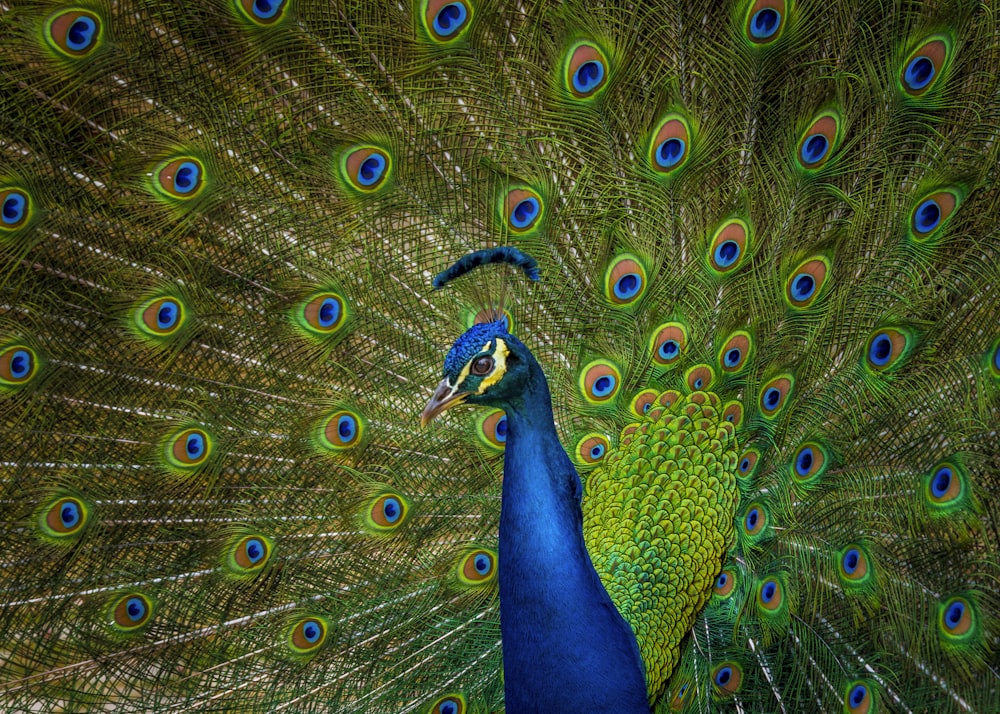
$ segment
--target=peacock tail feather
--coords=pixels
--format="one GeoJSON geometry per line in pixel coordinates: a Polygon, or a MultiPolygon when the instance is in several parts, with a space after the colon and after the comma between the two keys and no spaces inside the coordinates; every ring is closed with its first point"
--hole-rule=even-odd
{"type": "Polygon", "coordinates": [[[640,644],[653,711],[1000,712],[1000,21],[991,2],[692,2],[265,0],[8,2],[0,15],[0,630],[0,708],[13,712],[498,712],[504,709],[496,561],[506,417],[500,410],[454,410],[423,430],[418,416],[456,334],[499,316],[531,350],[548,376],[559,437],[583,478],[584,537],[596,570],[640,644]],[[472,250],[513,245],[538,260],[538,283],[496,265],[434,291],[433,276],[472,250]]]}

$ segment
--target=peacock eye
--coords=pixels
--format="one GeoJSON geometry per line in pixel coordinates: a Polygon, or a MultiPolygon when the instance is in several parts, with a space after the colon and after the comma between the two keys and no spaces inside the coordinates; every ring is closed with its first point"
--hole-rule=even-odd
{"type": "Polygon", "coordinates": [[[473,362],[471,368],[471,374],[478,376],[484,376],[489,374],[494,368],[494,360],[491,356],[486,355],[476,358],[473,362]]]}

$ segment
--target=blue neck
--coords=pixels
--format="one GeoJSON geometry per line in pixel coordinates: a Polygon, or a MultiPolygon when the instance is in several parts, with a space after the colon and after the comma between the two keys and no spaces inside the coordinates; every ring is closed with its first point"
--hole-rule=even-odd
{"type": "Polygon", "coordinates": [[[581,483],[556,434],[548,386],[538,364],[533,363],[522,397],[506,407],[508,429],[506,442],[499,542],[499,580],[506,708],[508,714],[535,712],[575,712],[629,714],[649,714],[644,672],[634,634],[614,606],[592,564],[582,536],[581,483]]]}

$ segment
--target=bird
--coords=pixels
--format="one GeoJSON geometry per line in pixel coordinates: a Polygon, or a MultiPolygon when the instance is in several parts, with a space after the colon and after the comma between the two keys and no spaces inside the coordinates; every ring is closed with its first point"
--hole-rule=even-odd
{"type": "Polygon", "coordinates": [[[1000,710],[1000,226],[1000,18],[988,0],[726,0],[521,0],[40,0],[5,4],[0,21],[0,524],[0,708],[12,712],[786,712],[994,712],[1000,710]]]}

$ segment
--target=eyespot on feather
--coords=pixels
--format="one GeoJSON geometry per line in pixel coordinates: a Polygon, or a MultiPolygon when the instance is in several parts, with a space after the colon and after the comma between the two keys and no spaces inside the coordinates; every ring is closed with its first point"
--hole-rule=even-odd
{"type": "Polygon", "coordinates": [[[511,189],[505,196],[502,203],[502,216],[505,228],[516,235],[525,235],[533,232],[542,225],[545,205],[541,195],[528,187],[517,187],[511,189]]]}
{"type": "Polygon", "coordinates": [[[328,633],[328,624],[324,618],[316,617],[309,617],[298,620],[290,629],[288,636],[287,643],[292,653],[296,655],[314,655],[324,643],[328,633]]]}
{"type": "Polygon", "coordinates": [[[844,712],[847,714],[869,714],[875,710],[875,699],[874,692],[870,683],[860,680],[849,682],[845,689],[844,704],[844,712]]]}
{"type": "Polygon", "coordinates": [[[743,479],[748,479],[753,476],[760,454],[759,450],[755,448],[748,448],[740,455],[737,467],[737,476],[743,479]]]}
{"type": "Polygon", "coordinates": [[[206,184],[206,177],[203,163],[195,157],[189,156],[180,156],[168,160],[160,164],[154,172],[154,180],[152,186],[155,192],[161,196],[174,200],[189,200],[199,195],[206,184]]]}
{"type": "Polygon", "coordinates": [[[324,291],[309,296],[303,302],[293,309],[292,318],[296,324],[303,330],[306,335],[317,337],[326,337],[335,333],[344,326],[348,315],[348,311],[345,299],[336,292],[324,291]]]}
{"type": "Polygon", "coordinates": [[[715,231],[707,253],[708,264],[713,273],[719,276],[725,275],[739,268],[746,256],[751,234],[750,227],[748,223],[741,219],[734,218],[725,222],[715,231]]]}
{"type": "Polygon", "coordinates": [[[605,297],[613,305],[622,307],[635,304],[644,294],[647,286],[646,272],[639,260],[633,255],[627,254],[618,257],[611,262],[605,272],[605,297]]]}
{"type": "Polygon", "coordinates": [[[767,513],[762,504],[755,502],[749,505],[745,511],[740,524],[743,531],[746,536],[755,537],[762,534],[768,520],[767,513]]]}
{"type": "Polygon", "coordinates": [[[780,581],[774,577],[768,577],[759,584],[757,591],[757,603],[760,608],[769,612],[774,612],[780,609],[783,603],[784,598],[783,589],[780,581]]]}
{"type": "Polygon", "coordinates": [[[566,55],[563,71],[563,87],[573,99],[588,100],[596,98],[607,85],[610,72],[607,58],[602,50],[590,42],[578,42],[571,47],[566,55]]]}
{"type": "Polygon", "coordinates": [[[364,422],[358,413],[344,409],[336,412],[322,422],[319,438],[320,445],[333,452],[348,450],[355,447],[361,443],[365,428],[364,422]]]}
{"type": "Polygon", "coordinates": [[[440,43],[449,43],[460,39],[467,31],[471,25],[474,13],[474,6],[469,0],[424,0],[421,16],[425,30],[433,41],[440,43]]]}
{"type": "Polygon", "coordinates": [[[891,372],[902,366],[905,357],[911,354],[916,343],[915,334],[911,329],[886,327],[877,330],[869,337],[864,359],[864,363],[868,369],[874,372],[885,373],[891,372]]]}
{"type": "Polygon", "coordinates": [[[736,586],[738,575],[736,570],[731,567],[725,567],[719,574],[714,581],[713,590],[713,595],[721,599],[726,599],[731,596],[736,586]]]}
{"type": "Polygon", "coordinates": [[[691,686],[690,682],[685,681],[685,682],[680,683],[674,691],[670,701],[670,711],[682,711],[685,706],[691,686]]]}
{"type": "Polygon", "coordinates": [[[796,155],[796,160],[799,167],[808,172],[816,171],[827,163],[832,157],[839,142],[839,115],[832,111],[826,111],[818,116],[803,133],[798,143],[796,155]]]}
{"type": "Polygon", "coordinates": [[[43,508],[39,514],[38,525],[42,536],[57,542],[64,542],[74,540],[88,524],[90,516],[89,507],[80,499],[69,496],[63,496],[58,498],[47,507],[43,508]]]}
{"type": "Polygon", "coordinates": [[[714,386],[715,380],[715,374],[713,369],[709,365],[702,364],[693,366],[686,371],[685,376],[685,383],[689,390],[693,392],[708,390],[714,386]]]}
{"type": "Polygon", "coordinates": [[[358,145],[347,150],[343,155],[340,162],[340,173],[342,178],[351,189],[362,194],[371,194],[388,185],[389,179],[392,173],[392,161],[388,152],[380,147],[372,145],[358,145]]]}
{"type": "Polygon", "coordinates": [[[435,700],[427,711],[427,714],[464,714],[467,710],[467,704],[464,696],[458,693],[452,693],[435,700]]]}
{"type": "Polygon", "coordinates": [[[685,351],[687,340],[686,328],[680,322],[671,322],[659,326],[654,333],[650,341],[650,349],[653,362],[657,365],[665,367],[674,366],[685,351]]]}
{"type": "Polygon", "coordinates": [[[977,614],[971,602],[961,597],[952,597],[940,603],[939,608],[938,622],[941,635],[946,639],[962,640],[970,636],[977,625],[977,614]]]}
{"type": "Polygon", "coordinates": [[[577,462],[586,466],[592,466],[597,464],[604,460],[610,447],[609,440],[603,435],[594,432],[587,434],[578,441],[575,452],[577,462]]]}
{"type": "Polygon", "coordinates": [[[749,333],[742,331],[737,331],[728,338],[721,349],[718,358],[721,371],[726,375],[736,374],[746,366],[751,350],[753,342],[749,333]]]}
{"type": "Polygon", "coordinates": [[[653,389],[647,389],[641,391],[634,396],[630,405],[630,409],[635,416],[642,417],[647,415],[650,411],[655,403],[659,393],[653,389]]]}
{"type": "Polygon", "coordinates": [[[241,17],[258,26],[265,27],[273,26],[283,21],[287,9],[291,3],[290,0],[235,0],[235,6],[241,17]]]}
{"type": "Polygon", "coordinates": [[[772,419],[779,414],[787,403],[789,395],[793,387],[794,379],[789,375],[779,375],[766,382],[761,389],[758,405],[761,413],[765,418],[772,419]]]}
{"type": "Polygon", "coordinates": [[[497,557],[495,552],[485,549],[477,549],[468,553],[459,560],[456,574],[460,583],[471,586],[481,586],[492,583],[495,578],[497,557]]]}
{"type": "Polygon", "coordinates": [[[33,214],[31,196],[25,191],[16,187],[0,188],[0,232],[14,232],[26,226],[33,214]]]}
{"type": "Polygon", "coordinates": [[[952,38],[946,34],[936,34],[923,39],[903,62],[898,81],[898,85],[904,96],[914,99],[922,97],[935,87],[945,73],[950,62],[953,44],[952,38]]]}
{"type": "Polygon", "coordinates": [[[254,575],[261,571],[268,563],[272,552],[273,544],[271,540],[260,534],[252,534],[241,537],[229,546],[225,563],[231,573],[237,575],[254,575]]]}
{"type": "Polygon", "coordinates": [[[190,471],[199,467],[206,462],[213,449],[213,441],[209,434],[202,429],[190,428],[182,431],[167,440],[166,456],[170,465],[182,471],[190,471]]]}
{"type": "Polygon", "coordinates": [[[599,405],[608,403],[615,399],[621,387],[621,376],[616,365],[606,360],[596,360],[587,364],[581,372],[578,380],[578,384],[581,394],[588,403],[594,405],[599,405]]]}
{"type": "Polygon", "coordinates": [[[791,475],[794,483],[802,487],[810,487],[817,484],[827,469],[828,461],[828,453],[822,445],[816,442],[806,442],[799,446],[793,458],[790,467],[791,475]]]}
{"type": "Polygon", "coordinates": [[[729,697],[738,692],[742,684],[743,672],[741,667],[735,662],[724,662],[714,667],[711,673],[714,691],[718,697],[729,697]]]}
{"type": "Polygon", "coordinates": [[[673,175],[685,166],[691,157],[692,149],[692,138],[690,126],[686,118],[679,113],[673,112],[666,115],[660,122],[650,141],[648,148],[648,163],[651,169],[659,175],[666,176],[673,175]]]}
{"type": "Polygon", "coordinates": [[[0,348],[0,390],[20,388],[37,376],[39,367],[39,361],[37,353],[30,347],[24,344],[17,343],[9,344],[0,348]]]}
{"type": "Polygon", "coordinates": [[[942,229],[962,201],[963,192],[955,188],[944,188],[926,195],[916,201],[911,212],[908,226],[910,238],[918,242],[927,241],[933,237],[942,229]]]}
{"type": "Polygon", "coordinates": [[[794,269],[786,282],[785,291],[785,299],[789,306],[798,310],[807,308],[815,302],[821,294],[827,279],[830,268],[829,260],[822,256],[816,256],[802,262],[794,269]]]}
{"type": "Polygon", "coordinates": [[[153,338],[160,339],[169,337],[177,333],[184,325],[186,321],[186,309],[184,303],[178,298],[171,296],[160,296],[147,301],[136,308],[134,318],[135,324],[142,333],[153,338]]]}
{"type": "Polygon", "coordinates": [[[57,12],[46,20],[44,26],[44,37],[47,44],[65,57],[72,59],[79,59],[91,54],[103,43],[103,24],[101,18],[92,11],[79,8],[72,8],[57,12]]]}
{"type": "Polygon", "coordinates": [[[497,409],[476,416],[477,426],[476,435],[482,443],[497,450],[504,450],[507,436],[507,418],[504,411],[497,409]]]}
{"type": "Polygon", "coordinates": [[[379,532],[390,532],[396,529],[405,522],[409,513],[409,502],[399,494],[391,492],[381,494],[370,503],[366,511],[366,520],[370,526],[379,532]]]}
{"type": "Polygon", "coordinates": [[[844,588],[855,587],[871,581],[873,576],[873,565],[866,548],[857,544],[850,544],[837,553],[838,576],[844,588]]]}
{"type": "Polygon", "coordinates": [[[746,39],[756,46],[764,46],[776,42],[781,36],[787,23],[788,11],[788,3],[784,0],[757,0],[749,4],[745,17],[744,32],[746,39]]]}
{"type": "Polygon", "coordinates": [[[734,400],[725,404],[723,408],[722,417],[722,421],[732,424],[734,428],[738,429],[743,424],[744,416],[744,410],[741,402],[734,400]]]}
{"type": "Polygon", "coordinates": [[[109,615],[109,623],[113,629],[123,633],[133,633],[141,630],[147,625],[153,613],[153,603],[149,598],[141,593],[134,592],[122,596],[111,603],[109,615]]]}

